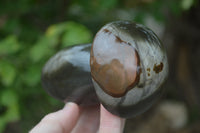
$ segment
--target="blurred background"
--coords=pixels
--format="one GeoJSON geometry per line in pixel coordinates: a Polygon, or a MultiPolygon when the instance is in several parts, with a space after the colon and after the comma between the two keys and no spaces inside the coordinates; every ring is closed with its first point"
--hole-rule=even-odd
{"type": "Polygon", "coordinates": [[[59,102],[48,95],[42,88],[40,80],[41,69],[48,58],[62,48],[75,44],[92,42],[92,39],[97,31],[105,24],[111,21],[122,20],[129,20],[144,24],[153,30],[159,36],[167,50],[170,68],[169,78],[164,87],[166,91],[164,95],[157,104],[143,114],[132,119],[127,120],[124,133],[195,133],[200,133],[200,84],[200,54],[200,2],[197,0],[55,0],[2,0],[0,3],[0,133],[23,133],[27,132],[35,125],[36,125],[45,114],[55,111],[63,107],[63,103],[59,102]]]}

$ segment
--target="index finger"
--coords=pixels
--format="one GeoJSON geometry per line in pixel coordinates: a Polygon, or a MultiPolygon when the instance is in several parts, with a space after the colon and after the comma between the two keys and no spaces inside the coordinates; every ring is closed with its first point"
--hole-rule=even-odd
{"type": "Polygon", "coordinates": [[[63,109],[53,113],[51,113],[45,116],[38,125],[37,125],[28,133],[68,133],[72,130],[76,123],[79,117],[79,108],[77,104],[73,103],[67,103],[65,107],[63,109]]]}
{"type": "Polygon", "coordinates": [[[100,122],[99,133],[121,133],[123,132],[125,123],[125,119],[123,118],[121,118],[112,114],[109,112],[101,105],[100,116],[100,122]]]}

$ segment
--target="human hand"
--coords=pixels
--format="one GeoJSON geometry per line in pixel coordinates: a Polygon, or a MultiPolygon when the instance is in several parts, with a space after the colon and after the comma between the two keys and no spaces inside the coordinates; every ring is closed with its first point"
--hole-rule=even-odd
{"type": "Polygon", "coordinates": [[[73,103],[67,103],[64,108],[56,112],[48,114],[42,119],[40,123],[35,126],[30,132],[31,133],[122,133],[124,128],[125,120],[126,119],[121,118],[110,113],[101,105],[99,108],[99,106],[83,107],[79,107],[77,104],[73,103]]]}

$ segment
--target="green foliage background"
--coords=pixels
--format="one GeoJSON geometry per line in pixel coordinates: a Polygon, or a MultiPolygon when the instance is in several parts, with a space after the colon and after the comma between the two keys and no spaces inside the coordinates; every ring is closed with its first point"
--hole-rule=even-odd
{"type": "Polygon", "coordinates": [[[4,131],[8,123],[17,123],[21,132],[26,132],[32,128],[46,113],[54,111],[63,106],[63,104],[55,100],[46,94],[42,88],[40,82],[40,74],[43,66],[49,57],[64,47],[81,43],[87,43],[91,42],[94,35],[101,26],[110,21],[124,19],[133,20],[137,22],[143,23],[145,16],[150,15],[154,17],[154,19],[162,23],[166,23],[166,18],[164,14],[166,8],[175,15],[180,15],[180,13],[188,9],[195,4],[196,0],[170,0],[166,1],[158,0],[109,0],[56,0],[3,0],[0,3],[0,132],[4,131]]]}

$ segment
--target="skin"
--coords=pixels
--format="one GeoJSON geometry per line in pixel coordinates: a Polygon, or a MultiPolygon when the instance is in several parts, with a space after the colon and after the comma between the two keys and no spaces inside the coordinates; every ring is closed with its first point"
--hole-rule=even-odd
{"type": "Polygon", "coordinates": [[[96,106],[86,107],[79,107],[77,104],[70,102],[66,104],[64,108],[56,112],[47,115],[29,132],[32,133],[80,133],[84,132],[91,133],[122,133],[124,128],[125,120],[126,119],[121,118],[110,113],[101,105],[96,106]]]}

